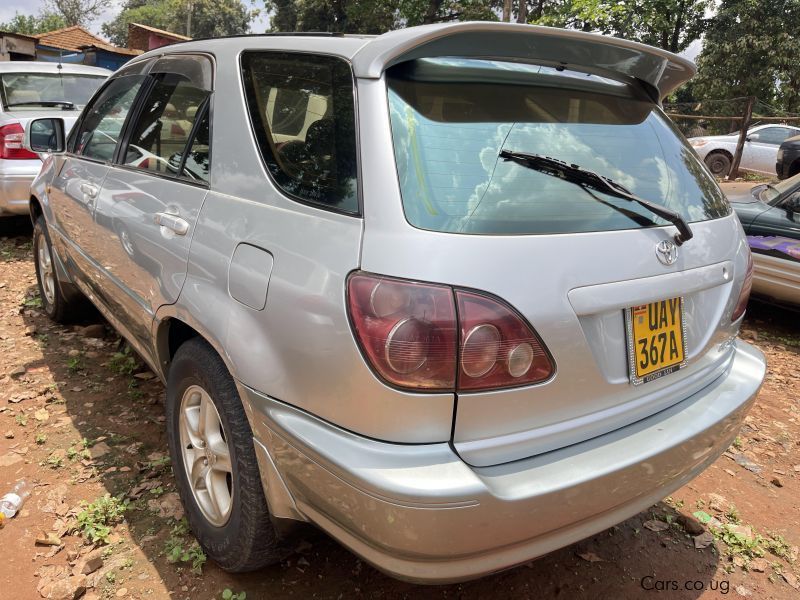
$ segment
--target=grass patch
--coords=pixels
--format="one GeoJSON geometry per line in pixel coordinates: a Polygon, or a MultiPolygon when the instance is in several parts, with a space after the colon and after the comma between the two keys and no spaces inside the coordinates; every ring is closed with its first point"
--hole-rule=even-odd
{"type": "Polygon", "coordinates": [[[77,531],[92,544],[99,545],[107,544],[112,526],[122,521],[130,502],[119,497],[114,497],[109,494],[105,494],[90,504],[82,503],[82,509],[77,516],[77,531]]]}

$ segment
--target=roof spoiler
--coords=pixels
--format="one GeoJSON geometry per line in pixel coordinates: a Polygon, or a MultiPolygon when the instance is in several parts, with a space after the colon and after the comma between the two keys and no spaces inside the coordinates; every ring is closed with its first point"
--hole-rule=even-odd
{"type": "Polygon", "coordinates": [[[613,37],[573,30],[520,24],[487,22],[463,22],[420,26],[392,31],[374,38],[363,46],[352,58],[354,73],[359,78],[378,79],[387,68],[399,63],[425,57],[459,56],[492,59],[518,59],[558,67],[569,68],[617,79],[634,79],[642,82],[657,102],[694,76],[697,68],[692,61],[661,49],[613,37]]]}

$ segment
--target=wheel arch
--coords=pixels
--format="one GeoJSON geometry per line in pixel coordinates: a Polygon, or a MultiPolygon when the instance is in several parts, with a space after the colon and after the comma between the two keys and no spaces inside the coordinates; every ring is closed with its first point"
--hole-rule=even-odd
{"type": "Polygon", "coordinates": [[[800,157],[796,157],[790,165],[787,177],[791,177],[800,173],[800,157]]]}
{"type": "Polygon", "coordinates": [[[180,346],[190,339],[199,338],[209,344],[222,360],[231,375],[237,379],[233,362],[231,358],[214,334],[187,311],[178,305],[174,304],[161,307],[157,312],[152,331],[155,348],[155,353],[159,368],[161,378],[165,383],[168,374],[170,365],[175,354],[180,346]]]}
{"type": "Polygon", "coordinates": [[[29,199],[29,214],[31,222],[33,226],[40,215],[41,217],[44,213],[43,208],[40,201],[35,195],[31,195],[29,199]]]}
{"type": "Polygon", "coordinates": [[[726,156],[731,160],[733,159],[733,154],[728,150],[724,148],[719,147],[711,150],[706,154],[704,161],[715,154],[722,154],[726,156]]]}

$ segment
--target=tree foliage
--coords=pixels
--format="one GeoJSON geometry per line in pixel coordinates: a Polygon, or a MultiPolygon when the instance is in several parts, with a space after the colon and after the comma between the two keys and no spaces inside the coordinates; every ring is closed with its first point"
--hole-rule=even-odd
{"type": "Polygon", "coordinates": [[[24,15],[16,12],[14,16],[9,22],[0,22],[0,30],[18,33],[28,35],[35,35],[63,28],[67,26],[66,22],[61,15],[45,11],[35,15],[24,15]]]}
{"type": "Polygon", "coordinates": [[[99,15],[108,4],[107,0],[45,0],[45,9],[50,13],[54,13],[62,16],[67,26],[72,26],[77,25],[86,26],[99,15]]]}
{"type": "Polygon", "coordinates": [[[800,41],[796,34],[800,25],[800,0],[723,0],[706,34],[702,51],[698,59],[699,74],[694,83],[694,96],[707,99],[723,99],[753,95],[765,102],[772,103],[792,112],[800,112],[800,41]]]}
{"type": "Polygon", "coordinates": [[[530,6],[531,21],[543,24],[605,33],[655,46],[674,52],[680,52],[700,36],[707,26],[706,12],[712,0],[640,0],[636,2],[620,2],[600,0],[562,0],[549,1],[543,0],[530,6]]]}
{"type": "Polygon", "coordinates": [[[189,14],[191,10],[191,30],[188,35],[195,38],[216,37],[247,33],[251,21],[257,13],[248,9],[240,0],[169,0],[127,0],[118,16],[113,20],[103,24],[102,32],[113,43],[120,46],[127,46],[128,23],[138,23],[186,35],[189,14]]]}
{"type": "Polygon", "coordinates": [[[274,31],[324,31],[350,33],[379,34],[400,27],[456,20],[498,20],[493,10],[498,0],[266,0],[266,8],[272,13],[271,26],[274,31]]]}

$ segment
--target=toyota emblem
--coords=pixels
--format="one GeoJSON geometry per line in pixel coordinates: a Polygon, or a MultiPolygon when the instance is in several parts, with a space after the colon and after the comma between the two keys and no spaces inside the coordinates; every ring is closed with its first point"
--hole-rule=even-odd
{"type": "Polygon", "coordinates": [[[661,263],[668,266],[673,264],[676,262],[678,254],[678,249],[675,243],[670,240],[661,240],[656,246],[656,256],[661,263]]]}

